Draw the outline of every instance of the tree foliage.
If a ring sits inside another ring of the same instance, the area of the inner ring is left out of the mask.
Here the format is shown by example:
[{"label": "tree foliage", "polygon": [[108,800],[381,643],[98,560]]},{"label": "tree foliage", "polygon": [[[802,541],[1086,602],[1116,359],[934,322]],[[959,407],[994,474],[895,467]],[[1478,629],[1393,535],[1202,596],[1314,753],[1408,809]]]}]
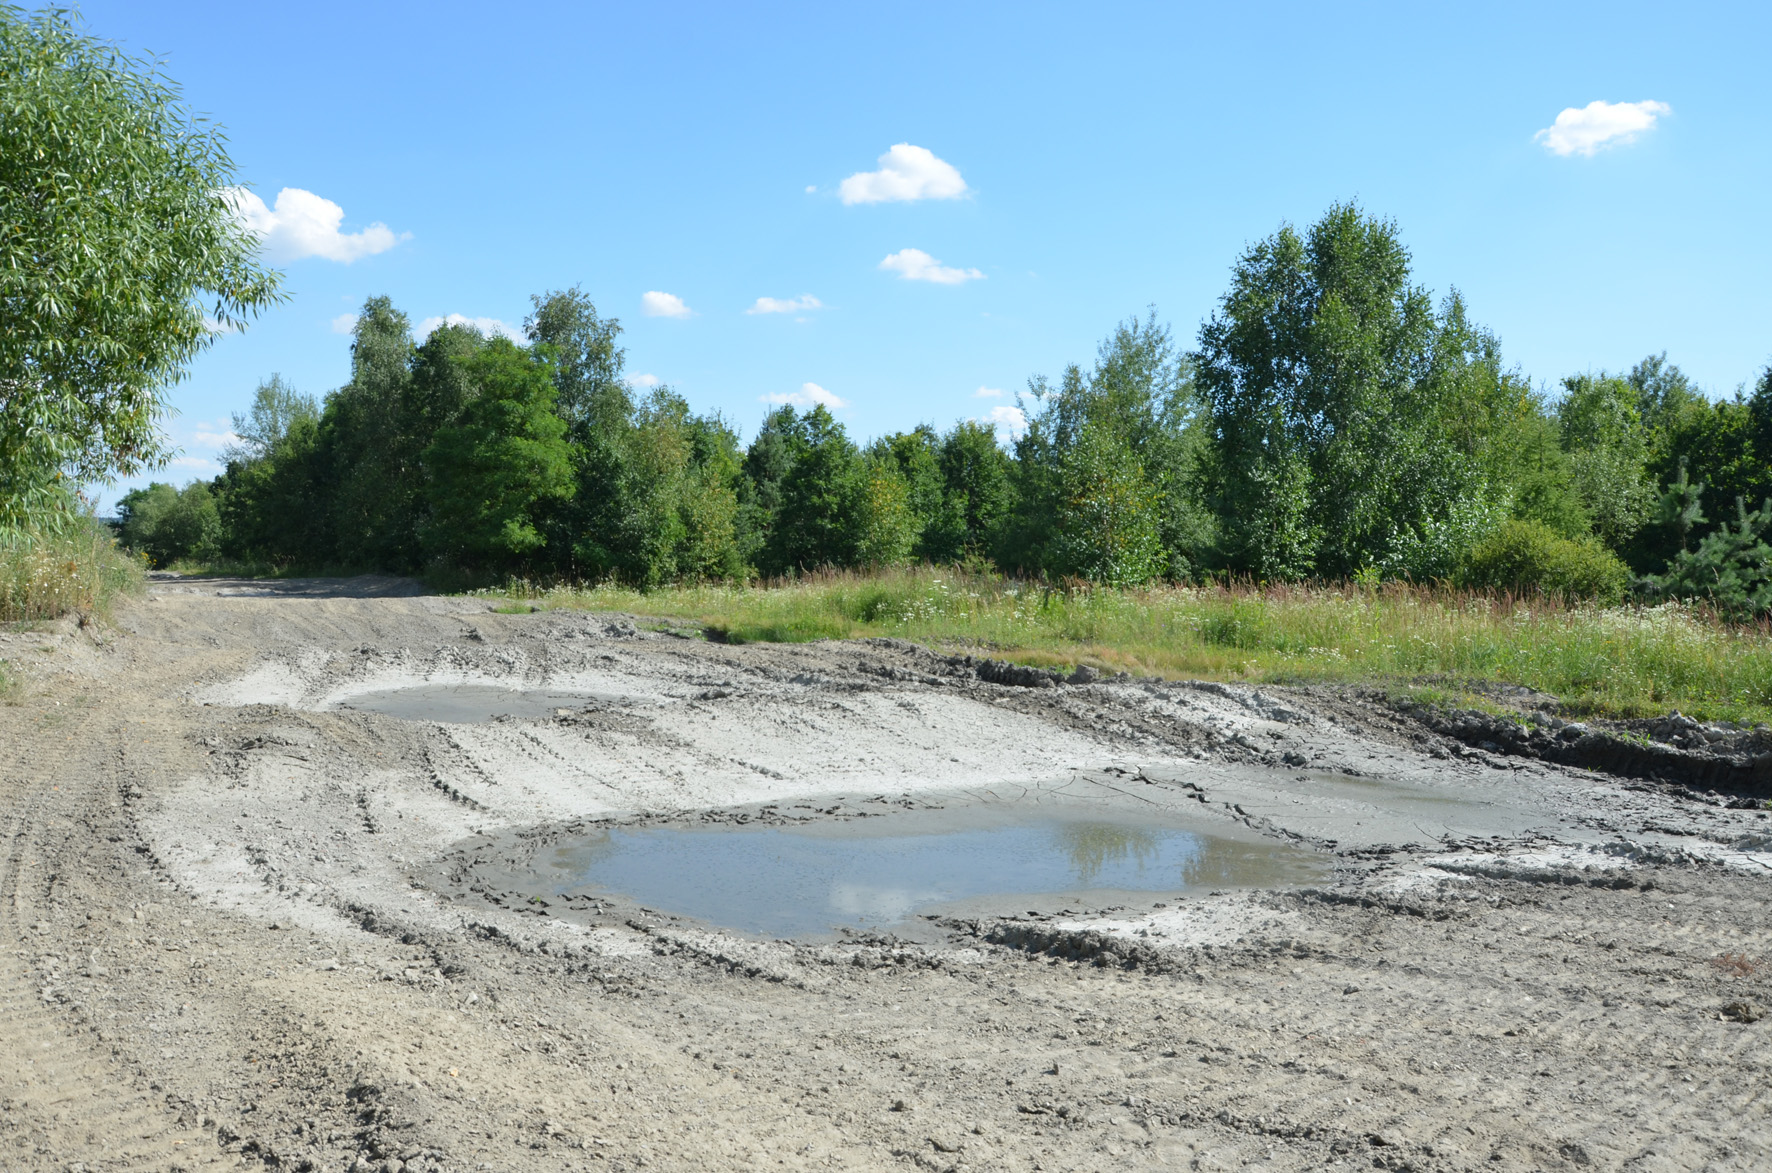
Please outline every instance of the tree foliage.
[{"label": "tree foliage", "polygon": [[1436,312],[1427,292],[1410,282],[1409,257],[1392,222],[1369,217],[1351,203],[1334,207],[1303,236],[1288,226],[1244,253],[1217,314],[1201,328],[1196,378],[1211,411],[1214,437],[1209,489],[1231,568],[1264,578],[1337,577],[1375,566],[1410,576],[1433,573],[1434,567],[1411,565],[1408,555],[1445,545],[1433,531],[1457,504],[1495,497],[1486,449],[1514,396],[1492,336],[1469,324],[1456,293]]},{"label": "tree foliage", "polygon": [[101,480],[154,467],[168,455],[158,426],[167,412],[165,390],[220,330],[236,328],[279,298],[279,275],[260,264],[256,240],[235,219],[232,194],[238,181],[221,132],[189,113],[177,89],[152,66],[89,36],[67,14],[52,10],[30,15],[7,6],[0,9],[0,527],[17,527],[60,500],[59,479]]},{"label": "tree foliage", "polygon": [[541,508],[570,497],[574,489],[565,423],[554,412],[556,394],[548,352],[528,353],[504,338],[494,338],[472,353],[455,358],[474,393],[453,421],[440,428],[422,455],[431,512],[421,532],[426,551],[474,566],[505,564],[532,554],[546,544],[538,522]]},{"label": "tree foliage", "polygon": [[218,551],[222,525],[214,495],[209,485],[197,480],[181,490],[157,481],[127,494],[117,504],[119,542],[146,556],[153,567],[165,567],[183,558],[213,557]]},{"label": "tree foliage", "polygon": [[408,319],[384,297],[366,302],[352,341],[352,378],[318,405],[274,376],[257,389],[224,474],[209,486],[153,486],[125,502],[125,535],[161,562],[203,551],[288,565],[403,571],[450,567],[483,577],[517,574],[654,585],[932,562],[992,563],[1011,574],[1130,587],[1222,575],[1434,580],[1487,588],[1617,600],[1636,569],[1637,589],[1708,600],[1732,616],[1764,611],[1772,504],[1719,524],[1707,518],[1702,498],[1772,484],[1772,372],[1729,400],[1706,397],[1664,356],[1649,356],[1623,377],[1596,371],[1564,379],[1554,399],[1504,365],[1496,337],[1474,324],[1456,292],[1436,302],[1414,283],[1395,225],[1341,204],[1301,235],[1288,226],[1244,252],[1195,352],[1183,352],[1153,312],[1116,324],[1091,363],[1032,379],[1020,401],[1027,427],[1007,450],[987,424],[961,420],[944,433],[928,423],[859,444],[828,408],[771,410],[747,445],[719,414],[699,415],[669,386],[636,397],[624,375],[619,326],[576,287],[535,297],[525,346],[447,325],[415,344]]},{"label": "tree foliage", "polygon": [[1703,599],[1729,618],[1743,620],[1772,613],[1772,519],[1772,498],[1756,510],[1748,510],[1744,498],[1737,497],[1734,524],[1723,524],[1705,536],[1695,550],[1679,552],[1665,574],[1652,580],[1653,586],[1668,596]]}]

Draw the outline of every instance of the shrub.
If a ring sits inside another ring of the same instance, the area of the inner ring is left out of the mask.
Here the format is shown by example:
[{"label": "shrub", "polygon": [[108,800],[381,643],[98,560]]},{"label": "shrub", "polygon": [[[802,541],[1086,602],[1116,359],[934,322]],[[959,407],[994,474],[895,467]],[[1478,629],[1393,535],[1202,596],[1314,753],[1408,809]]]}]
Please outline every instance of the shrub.
[{"label": "shrub", "polygon": [[1727,523],[1705,537],[1694,551],[1681,550],[1665,575],[1649,580],[1658,591],[1669,598],[1704,598],[1722,615],[1741,622],[1772,612],[1772,547],[1765,538],[1772,535],[1772,499],[1765,502],[1759,510],[1748,511],[1743,497],[1736,497],[1737,523],[1733,529]]},{"label": "shrub", "polygon": [[146,556],[154,567],[165,567],[185,558],[212,560],[217,556],[222,526],[216,499],[207,483],[194,480],[181,491],[158,481],[128,494],[118,503],[119,537],[125,546]]},{"label": "shrub", "polygon": [[1620,601],[1630,578],[1625,564],[1593,538],[1571,540],[1562,537],[1540,522],[1515,520],[1505,523],[1493,536],[1473,549],[1461,574],[1462,585],[1523,593],[1542,593],[1574,598],[1592,598],[1608,604]]},{"label": "shrub", "polygon": [[53,530],[0,530],[0,624],[53,619],[69,613],[104,613],[115,596],[140,590],[145,582],[143,562],[121,550],[107,528],[89,517],[78,517]]}]

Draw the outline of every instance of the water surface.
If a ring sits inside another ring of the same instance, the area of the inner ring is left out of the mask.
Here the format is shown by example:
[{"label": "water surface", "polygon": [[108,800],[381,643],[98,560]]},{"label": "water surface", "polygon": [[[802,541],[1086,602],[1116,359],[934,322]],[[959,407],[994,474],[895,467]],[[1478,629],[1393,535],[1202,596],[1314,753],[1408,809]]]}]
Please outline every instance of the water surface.
[{"label": "water surface", "polygon": [[621,699],[612,695],[583,691],[509,688],[474,684],[428,684],[355,694],[336,703],[338,708],[373,712],[408,720],[426,720],[447,723],[484,723],[502,716],[525,718],[552,717],[560,710],[576,711],[592,701]]},{"label": "water surface", "polygon": [[970,901],[1072,896],[1097,903],[1118,893],[1137,896],[1231,887],[1274,887],[1309,882],[1326,873],[1321,855],[1257,836],[1238,837],[1164,816],[1146,819],[1124,812],[1028,810],[1006,805],[912,812],[846,822],[780,827],[604,827],[557,846],[539,862],[553,872],[555,894],[619,893],[650,907],[742,931],[777,936],[819,934],[841,927],[886,927],[923,912],[960,910]]}]

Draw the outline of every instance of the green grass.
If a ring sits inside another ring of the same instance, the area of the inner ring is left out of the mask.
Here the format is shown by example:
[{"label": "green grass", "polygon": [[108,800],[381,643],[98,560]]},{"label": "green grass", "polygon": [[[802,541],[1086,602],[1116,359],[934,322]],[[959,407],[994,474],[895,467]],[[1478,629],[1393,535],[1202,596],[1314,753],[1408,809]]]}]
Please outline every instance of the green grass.
[{"label": "green grass", "polygon": [[120,549],[106,527],[84,519],[60,533],[27,532],[0,534],[0,623],[12,624],[54,619],[69,614],[104,616],[118,596],[141,591],[146,579],[143,560]]},{"label": "green grass", "polygon": [[1086,663],[1108,671],[1269,683],[1368,682],[1448,703],[1480,696],[1488,684],[1522,685],[1558,696],[1572,712],[1639,717],[1678,709],[1701,719],[1757,722],[1772,719],[1772,628],[1732,625],[1684,605],[1607,608],[1397,585],[1379,588],[1288,586],[1055,591],[990,575],[926,567],[873,574],[828,574],[771,586],[685,586],[642,593],[617,587],[537,590],[520,583],[485,593],[511,604],[629,612],[698,628],[711,638],[737,642],[892,636],[1054,668]]}]

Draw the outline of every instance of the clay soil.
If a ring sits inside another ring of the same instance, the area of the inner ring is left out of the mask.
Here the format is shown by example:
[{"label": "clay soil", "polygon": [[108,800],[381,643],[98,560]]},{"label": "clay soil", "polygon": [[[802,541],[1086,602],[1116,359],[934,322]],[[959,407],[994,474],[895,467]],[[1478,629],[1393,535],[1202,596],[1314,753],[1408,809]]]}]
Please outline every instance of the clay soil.
[{"label": "clay soil", "polygon": [[[0,707],[0,1170],[194,1170],[1077,1169],[1749,1170],[1772,1167],[1768,1097],[1772,828],[1753,800],[1476,747],[1362,694],[1117,679],[1038,687],[990,682],[967,660],[890,642],[728,647],[661,631],[638,616],[493,613],[483,600],[424,597],[408,582],[160,582],[107,623],[7,633],[0,650],[25,681]],[[1047,908],[919,922],[915,932],[782,941],[753,938],[618,900],[566,917],[481,881],[495,851],[575,820],[863,816],[867,804],[1111,792],[1321,851],[1330,866],[1312,887],[1173,895],[1107,910]],[[545,715],[461,726],[354,709],[353,697],[438,682],[556,690],[603,698]]]}]

